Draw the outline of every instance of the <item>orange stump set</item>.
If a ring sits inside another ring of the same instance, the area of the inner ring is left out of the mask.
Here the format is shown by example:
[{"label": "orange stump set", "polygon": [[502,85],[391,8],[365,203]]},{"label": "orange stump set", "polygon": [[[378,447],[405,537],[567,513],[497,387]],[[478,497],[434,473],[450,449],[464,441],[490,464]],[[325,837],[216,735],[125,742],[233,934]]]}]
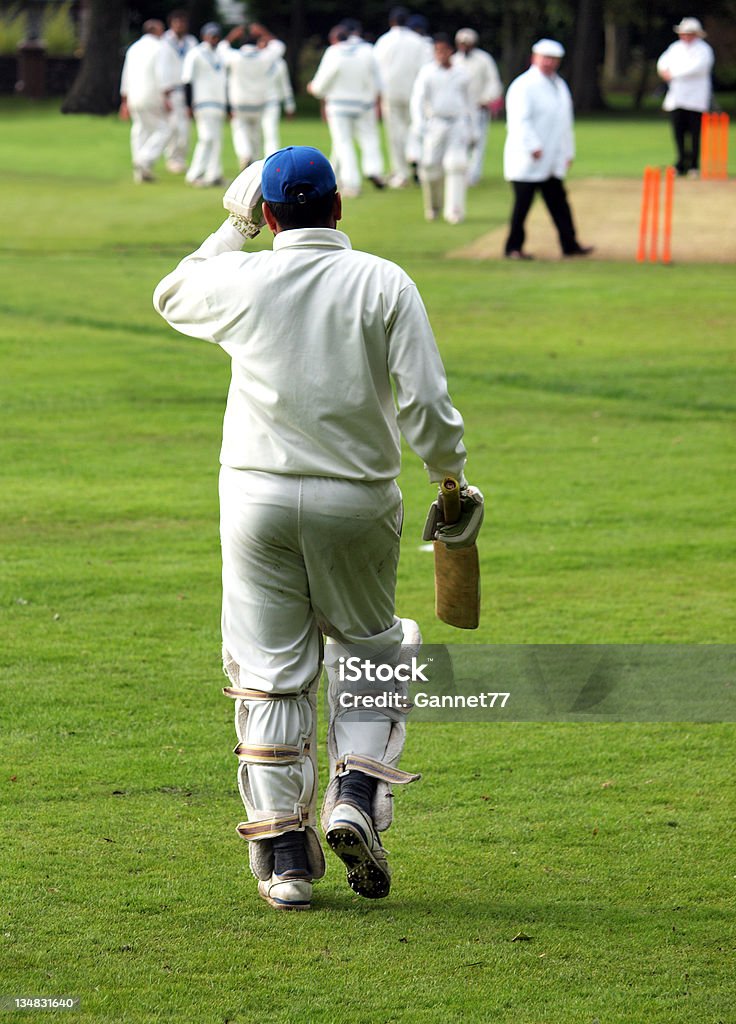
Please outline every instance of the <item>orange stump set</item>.
[{"label": "orange stump set", "polygon": [[660,207],[662,174],[660,167],[646,167],[644,171],[641,212],[637,253],[637,262],[657,262],[660,258],[660,239],[661,241],[661,262],[667,264],[671,263],[671,235],[675,169],[671,167],[666,168],[664,175],[664,196]]},{"label": "orange stump set", "polygon": [[727,179],[729,115],[725,113],[703,113],[701,125],[700,164],[701,179],[722,180]]}]

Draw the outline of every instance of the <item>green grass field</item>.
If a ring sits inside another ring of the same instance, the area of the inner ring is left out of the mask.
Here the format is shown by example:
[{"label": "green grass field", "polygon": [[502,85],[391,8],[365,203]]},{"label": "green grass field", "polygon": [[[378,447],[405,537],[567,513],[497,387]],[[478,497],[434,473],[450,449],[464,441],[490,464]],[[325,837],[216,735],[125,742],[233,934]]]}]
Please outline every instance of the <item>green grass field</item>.
[{"label": "green grass field", "polygon": [[[135,187],[130,180],[127,128],[113,119],[61,118],[53,106],[4,101],[0,170],[2,353],[0,486],[2,666],[0,995],[79,995],[77,1021],[205,1024],[447,1024],[732,1024],[736,1019],[732,724],[417,724],[410,729],[404,764],[425,778],[397,796],[397,820],[387,839],[396,878],[389,900],[372,903],[352,895],[333,857],[310,914],[280,916],[258,900],[239,837],[230,703],[220,697],[217,454],[229,369],[223,353],[171,332],[150,307],[154,284],[223,219],[219,191],[194,191],[166,174],[152,187]],[[400,262],[420,285],[445,359],[453,397],[466,418],[470,479],[485,491],[490,512],[482,540],[484,615],[478,633],[462,635],[434,619],[431,556],[420,550],[420,530],[432,492],[418,459],[407,452],[401,481],[406,507],[398,608],[418,619],[430,643],[578,644],[733,643],[734,317],[733,267],[566,262],[518,264],[451,261],[444,255],[506,221],[510,195],[499,175],[502,128],[493,127],[486,182],[470,194],[468,221],[459,227],[423,223],[418,191],[366,195],[347,205],[344,225],[354,244]],[[670,131],[662,119],[581,122],[574,175],[640,176],[643,164],[671,159]],[[328,146],[324,125],[299,119],[284,130],[284,141]],[[595,225],[580,225],[582,238],[595,243]],[[40,1013],[15,1012],[7,1019],[36,1020]],[[227,170],[236,172],[228,140]]]}]

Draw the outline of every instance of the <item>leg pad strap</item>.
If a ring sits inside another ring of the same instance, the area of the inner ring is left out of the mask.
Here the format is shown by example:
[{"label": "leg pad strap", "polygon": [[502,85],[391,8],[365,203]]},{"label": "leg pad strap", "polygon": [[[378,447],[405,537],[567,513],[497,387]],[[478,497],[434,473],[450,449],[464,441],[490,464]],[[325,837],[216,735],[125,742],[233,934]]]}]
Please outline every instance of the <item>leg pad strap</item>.
[{"label": "leg pad strap", "polygon": [[421,779],[421,773],[410,773],[391,766],[366,756],[349,753],[336,762],[336,776],[346,775],[350,770],[355,770],[389,784],[407,784]]}]

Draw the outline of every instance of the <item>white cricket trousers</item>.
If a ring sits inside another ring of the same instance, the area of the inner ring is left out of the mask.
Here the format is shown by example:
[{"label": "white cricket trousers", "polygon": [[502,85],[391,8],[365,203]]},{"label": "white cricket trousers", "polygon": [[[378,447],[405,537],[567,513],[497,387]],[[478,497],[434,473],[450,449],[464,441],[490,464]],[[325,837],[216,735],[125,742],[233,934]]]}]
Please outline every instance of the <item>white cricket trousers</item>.
[{"label": "white cricket trousers", "polygon": [[129,112],[131,120],[131,133],[130,138],[132,162],[134,166],[146,170],[150,169],[163,152],[168,138],[169,131],[166,116],[163,108],[131,108]]},{"label": "white cricket trousers", "polygon": [[373,105],[361,112],[347,112],[336,103],[328,101],[326,105],[326,117],[331,137],[333,149],[333,162],[336,166],[336,175],[342,188],[355,192],[360,190],[362,179],[356,153],[354,140],[357,140],[361,154],[362,173],[367,177],[380,177],[383,173],[384,167],[375,109]]},{"label": "white cricket trousers", "polygon": [[477,185],[481,180],[490,123],[490,115],[486,107],[479,107],[474,111],[472,133],[474,140],[469,149],[469,164],[467,178],[469,186]]},{"label": "white cricket trousers", "polygon": [[[400,654],[403,635],[401,622],[394,617],[395,589],[403,502],[395,482],[362,482],[331,478],[290,476],[221,467],[220,490],[223,595],[222,628],[224,656],[236,664],[239,687],[291,698],[305,694],[321,667],[322,633],[344,645],[358,645],[364,657],[389,658]],[[306,698],[248,701],[248,718],[241,739],[252,745],[296,743],[312,729]],[[309,799],[311,786],[303,765],[248,764],[247,774],[252,806],[274,813],[289,813]],[[362,712],[341,717],[337,753],[350,752],[381,759],[392,724],[384,715]]]},{"label": "white cricket trousers", "polygon": [[261,117],[261,125],[263,136],[264,157],[267,157],[281,148],[280,135],[281,105],[279,101],[275,100],[267,103],[264,108]]},{"label": "white cricket trousers", "polygon": [[241,169],[245,168],[252,162],[260,157],[263,144],[261,120],[262,114],[262,107],[256,107],[245,111],[234,108],[231,121],[231,129],[233,144]]},{"label": "white cricket trousers", "polygon": [[191,163],[185,179],[190,183],[200,179],[208,183],[215,182],[223,177],[222,156],[222,135],[224,116],[224,110],[209,108],[195,109],[195,119],[197,131],[197,142],[192,157]]},{"label": "white cricket trousers", "polygon": [[410,106],[408,101],[390,101],[384,98],[382,102],[382,114],[385,127],[389,153],[389,158],[391,173],[397,178],[408,182],[410,175],[410,171],[406,153],[411,121],[410,116]]},{"label": "white cricket trousers", "polygon": [[425,195],[425,214],[438,213],[437,205],[440,195],[440,182],[444,182],[444,217],[448,222],[457,223],[464,219],[466,206],[468,155],[468,130],[464,119],[432,117],[427,122],[423,137],[420,167],[420,175]]},{"label": "white cricket trousers", "polygon": [[170,163],[185,166],[188,158],[190,135],[190,121],[184,88],[180,87],[172,91],[169,96],[171,108],[167,119],[170,133],[168,142],[165,151],[166,158]]}]

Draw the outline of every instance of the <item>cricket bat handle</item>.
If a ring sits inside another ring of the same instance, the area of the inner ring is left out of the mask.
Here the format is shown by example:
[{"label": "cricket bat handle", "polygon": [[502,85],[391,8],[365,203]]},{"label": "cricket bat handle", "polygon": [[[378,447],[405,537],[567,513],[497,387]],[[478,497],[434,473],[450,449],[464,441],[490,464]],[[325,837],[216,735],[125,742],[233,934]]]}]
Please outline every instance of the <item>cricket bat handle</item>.
[{"label": "cricket bat handle", "polygon": [[[478,627],[480,615],[480,571],[477,544],[467,548],[451,550],[440,540],[434,542],[435,570],[435,611],[440,620],[457,628],[474,629]],[[441,481],[439,499],[444,523],[450,525],[458,521],[461,514],[460,486],[456,478],[448,476]]]},{"label": "cricket bat handle", "polygon": [[459,520],[461,512],[460,489],[458,480],[451,476],[447,476],[441,481],[440,488],[441,505],[444,522],[448,524],[454,524]]}]

